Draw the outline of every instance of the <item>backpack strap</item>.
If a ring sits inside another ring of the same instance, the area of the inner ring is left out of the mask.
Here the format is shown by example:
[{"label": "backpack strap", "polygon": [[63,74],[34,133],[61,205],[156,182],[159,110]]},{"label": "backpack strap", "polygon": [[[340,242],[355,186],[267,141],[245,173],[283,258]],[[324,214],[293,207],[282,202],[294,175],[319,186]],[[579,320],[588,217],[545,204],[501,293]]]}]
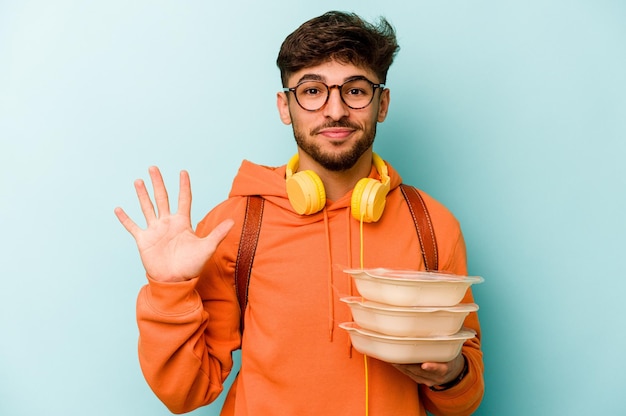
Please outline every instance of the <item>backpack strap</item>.
[{"label": "backpack strap", "polygon": [[240,329],[243,333],[244,321],[244,312],[247,305],[248,297],[248,290],[253,261],[259,237],[264,205],[264,199],[256,195],[247,197],[246,209],[235,268],[235,288],[241,311],[240,320]]},{"label": "backpack strap", "polygon": [[437,245],[433,225],[425,203],[418,190],[414,187],[402,183],[400,186],[402,193],[408,204],[414,222],[421,248],[426,270],[438,270],[438,256]]},{"label": "backpack strap", "polygon": [[[242,333],[244,326],[244,313],[247,305],[249,284],[254,257],[260,232],[264,205],[264,198],[256,196],[247,196],[246,210],[235,267],[236,292],[240,307],[240,328]],[[438,258],[437,245],[433,225],[424,200],[416,188],[408,185],[401,184],[400,188],[409,208],[417,233],[426,270],[438,270]]]}]

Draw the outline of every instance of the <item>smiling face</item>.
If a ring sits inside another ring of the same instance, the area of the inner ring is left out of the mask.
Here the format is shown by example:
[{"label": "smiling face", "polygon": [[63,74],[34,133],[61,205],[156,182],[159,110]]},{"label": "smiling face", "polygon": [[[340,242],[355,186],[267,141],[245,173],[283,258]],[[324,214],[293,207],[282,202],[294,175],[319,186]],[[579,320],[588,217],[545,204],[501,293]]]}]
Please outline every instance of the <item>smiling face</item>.
[{"label": "smiling face", "polygon": [[[306,164],[308,158],[313,162],[330,171],[343,171],[352,168],[365,152],[371,151],[376,132],[376,124],[386,118],[389,102],[389,91],[385,89],[375,88],[373,101],[366,108],[356,109],[349,108],[342,99],[338,88],[331,88],[328,100],[324,106],[315,111],[304,110],[296,101],[292,92],[278,92],[277,102],[279,113],[283,123],[292,125],[296,142],[301,151],[301,164]],[[333,60],[320,65],[303,69],[291,75],[286,86],[293,87],[304,80],[318,80],[329,86],[341,85],[350,80],[359,77],[364,77],[375,83],[381,82],[372,71],[349,64],[343,64]]]}]

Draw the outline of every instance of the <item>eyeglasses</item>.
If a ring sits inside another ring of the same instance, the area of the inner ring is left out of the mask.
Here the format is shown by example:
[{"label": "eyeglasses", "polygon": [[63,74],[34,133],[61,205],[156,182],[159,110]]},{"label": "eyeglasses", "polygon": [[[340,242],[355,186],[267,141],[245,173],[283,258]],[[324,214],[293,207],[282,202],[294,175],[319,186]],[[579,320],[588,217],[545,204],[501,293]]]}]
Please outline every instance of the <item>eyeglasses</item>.
[{"label": "eyeglasses", "polygon": [[385,85],[381,83],[376,84],[363,77],[350,80],[341,85],[333,85],[329,86],[323,82],[310,80],[304,81],[291,88],[283,88],[283,92],[293,92],[297,103],[306,111],[316,111],[322,108],[327,102],[329,98],[331,89],[336,88],[339,90],[342,101],[351,109],[362,109],[366,107],[373,101],[374,93],[377,88],[383,89]]}]

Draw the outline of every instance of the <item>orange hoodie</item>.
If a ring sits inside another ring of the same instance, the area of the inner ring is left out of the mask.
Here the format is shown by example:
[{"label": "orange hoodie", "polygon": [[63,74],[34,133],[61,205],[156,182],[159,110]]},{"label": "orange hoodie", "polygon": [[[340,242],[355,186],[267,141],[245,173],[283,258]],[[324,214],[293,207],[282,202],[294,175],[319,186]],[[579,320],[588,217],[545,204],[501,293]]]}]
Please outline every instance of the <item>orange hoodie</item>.
[{"label": "orange hoodie", "polygon": [[[228,199],[213,209],[198,225],[197,234],[205,236],[224,218],[234,218],[235,225],[197,279],[180,283],[161,283],[150,279],[138,296],[137,317],[140,334],[139,357],[144,376],[155,393],[173,413],[184,413],[211,402],[223,391],[223,383],[233,367],[232,352],[241,348],[241,369],[227,397],[221,415],[245,416],[366,415],[364,357],[352,348],[348,334],[336,325],[352,320],[349,307],[338,299],[343,296],[357,294],[351,278],[342,272],[343,267],[360,267],[360,225],[350,214],[350,193],[336,201],[328,201],[325,210],[309,216],[298,215],[288,202],[285,186],[285,167],[271,168],[244,161],[235,179]],[[472,312],[464,323],[479,334],[464,344],[463,351],[469,365],[469,373],[458,385],[446,391],[436,392],[414,382],[390,364],[368,358],[369,416],[425,415],[425,409],[437,415],[468,415],[479,406],[483,393],[483,368],[478,317]],[[391,186],[382,218],[377,222],[363,225],[363,255],[365,268],[378,267],[424,269],[413,221],[399,187],[401,177],[389,166]],[[243,340],[239,332],[239,309],[234,287],[234,271],[247,195],[260,194],[266,201],[262,225],[250,282]],[[445,207],[427,195],[423,195],[433,221],[438,245],[440,269],[463,275],[467,273],[464,241],[458,222]],[[474,302],[470,289],[463,302]],[[373,168],[370,177],[379,178]]]}]

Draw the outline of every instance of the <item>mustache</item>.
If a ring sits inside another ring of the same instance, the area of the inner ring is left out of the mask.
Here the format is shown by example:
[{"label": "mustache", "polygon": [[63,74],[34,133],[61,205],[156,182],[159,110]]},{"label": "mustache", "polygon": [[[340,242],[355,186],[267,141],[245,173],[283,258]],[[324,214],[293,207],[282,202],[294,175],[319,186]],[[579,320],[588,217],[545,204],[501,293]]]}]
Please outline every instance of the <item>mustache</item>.
[{"label": "mustache", "polygon": [[340,120],[336,121],[331,121],[324,123],[324,124],[313,129],[310,134],[313,135],[317,134],[323,130],[329,128],[348,128],[356,130],[360,130],[360,126],[354,124],[347,120]]}]

